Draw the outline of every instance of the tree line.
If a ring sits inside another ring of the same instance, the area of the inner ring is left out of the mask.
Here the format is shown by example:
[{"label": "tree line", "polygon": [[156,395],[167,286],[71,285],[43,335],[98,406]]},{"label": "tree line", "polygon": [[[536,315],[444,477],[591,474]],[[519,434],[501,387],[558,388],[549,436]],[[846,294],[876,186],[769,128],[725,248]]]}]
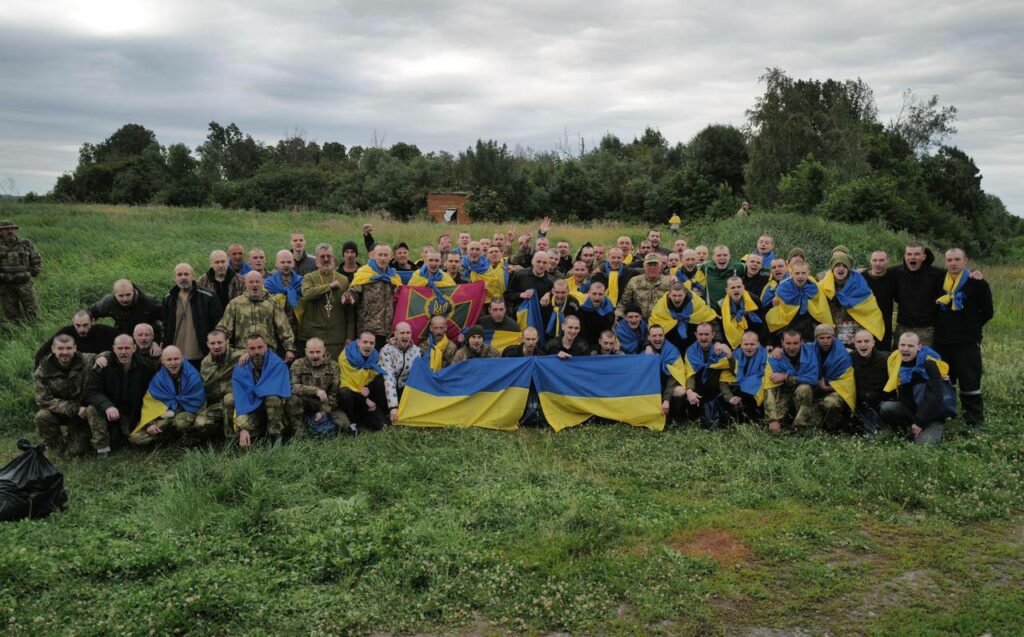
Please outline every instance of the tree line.
[{"label": "tree line", "polygon": [[194,149],[180,143],[163,147],[152,131],[139,124],[126,124],[101,143],[82,145],[75,170],[60,177],[48,198],[55,201],[226,207],[261,210],[307,208],[350,213],[381,210],[403,220],[424,213],[428,191],[459,190],[471,192],[470,211],[473,217],[490,221],[551,215],[562,221],[612,219],[625,222],[664,223],[675,212],[685,219],[731,216],[745,199],[758,211],[773,210],[817,215],[849,223],[880,219],[894,230],[903,229],[945,245],[961,245],[977,256],[996,257],[1024,251],[1021,220],[1009,213],[999,198],[983,190],[981,173],[972,158],[948,141],[955,133],[956,108],[940,105],[937,95],[925,100],[906,92],[900,115],[885,124],[879,120],[872,90],[863,80],[796,80],[779,69],[770,69],[760,78],[766,90],[747,111],[744,127],[711,123],[686,143],[670,143],[657,129],[649,128],[629,142],[607,133],[593,148],[566,140],[554,150],[543,152],[510,147],[495,140],[481,140],[457,154],[444,151],[423,153],[416,145],[403,142],[348,147],[340,142],[316,143],[297,133],[274,144],[262,143],[232,124],[210,123],[206,140]]}]

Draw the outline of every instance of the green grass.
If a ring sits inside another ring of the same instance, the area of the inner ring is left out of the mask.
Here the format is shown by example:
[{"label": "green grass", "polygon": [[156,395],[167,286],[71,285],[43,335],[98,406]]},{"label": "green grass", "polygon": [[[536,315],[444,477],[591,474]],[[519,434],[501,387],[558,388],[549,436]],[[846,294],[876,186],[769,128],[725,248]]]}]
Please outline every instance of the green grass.
[{"label": "green grass", "polygon": [[[0,525],[0,620],[11,634],[322,634],[387,632],[648,634],[744,634],[753,627],[800,628],[815,634],[1021,634],[1024,630],[1024,440],[1020,328],[1024,321],[1022,268],[985,268],[999,305],[985,342],[989,426],[969,435],[957,421],[939,449],[921,449],[892,438],[873,442],[817,434],[774,438],[751,426],[717,434],[683,428],[659,434],[623,426],[587,426],[562,432],[526,430],[513,433],[395,429],[356,438],[239,452],[170,450],[120,454],[106,461],[62,461],[71,499],[68,511],[47,520]],[[16,437],[32,434],[31,357],[38,343],[79,307],[108,291],[112,279],[129,275],[155,294],[167,291],[172,265],[184,259],[199,267],[210,249],[236,239],[267,248],[285,244],[290,228],[304,228],[310,243],[357,238],[360,220],[309,213],[256,214],[218,211],[0,205],[0,218],[14,217],[48,259],[38,287],[45,311],[40,323],[14,333],[0,328],[0,458],[13,457]],[[757,227],[734,219],[695,230],[690,243],[749,245],[767,228],[783,248],[804,245],[819,264],[833,243],[846,243],[862,260],[871,246],[897,247],[906,237],[788,217],[765,217]],[[438,229],[428,224],[405,226],[377,219],[377,238],[419,243]],[[624,229],[608,226],[553,229],[554,238],[612,240]],[[715,560],[701,549],[712,537]]]}]

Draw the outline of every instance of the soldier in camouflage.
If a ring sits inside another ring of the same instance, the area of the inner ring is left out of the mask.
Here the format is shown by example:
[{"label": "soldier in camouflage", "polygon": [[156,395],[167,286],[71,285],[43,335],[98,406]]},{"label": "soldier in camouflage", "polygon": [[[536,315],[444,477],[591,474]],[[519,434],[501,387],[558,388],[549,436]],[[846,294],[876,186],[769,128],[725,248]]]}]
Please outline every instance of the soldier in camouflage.
[{"label": "soldier in camouflage", "polygon": [[244,349],[246,337],[252,334],[259,334],[263,336],[269,349],[278,352],[284,351],[283,359],[289,364],[295,357],[295,339],[285,311],[263,288],[263,276],[257,272],[252,271],[245,275],[246,289],[245,293],[229,302],[217,327],[225,332],[235,349]]},{"label": "soldier in camouflage", "polygon": [[26,318],[37,318],[38,308],[32,280],[40,274],[42,266],[42,258],[28,239],[20,239],[17,235],[18,226],[11,220],[0,221],[0,310],[10,322]]},{"label": "soldier in camouflage", "polygon": [[234,435],[232,420],[234,408],[231,379],[233,370],[242,355],[241,351],[233,351],[229,348],[227,335],[223,330],[213,329],[207,336],[208,355],[203,358],[200,367],[200,374],[203,380],[206,394],[206,405],[196,416],[195,427],[198,433],[214,437],[221,430],[228,439]]},{"label": "soldier in camouflage", "polygon": [[[49,450],[76,456],[92,455],[93,450],[90,444],[90,429],[87,419],[88,411],[84,401],[84,389],[87,376],[95,358],[93,354],[78,353],[73,337],[62,334],[54,338],[52,353],[45,358],[33,374],[35,395],[38,409],[35,415],[35,423],[38,434]],[[67,428],[66,439],[62,434],[62,426]]]},{"label": "soldier in camouflage", "polygon": [[346,432],[350,429],[349,419],[336,403],[336,393],[340,384],[340,370],[337,362],[326,357],[326,347],[320,338],[311,338],[306,342],[305,357],[295,361],[291,368],[292,395],[287,401],[287,409],[292,427],[298,435],[303,432],[307,414],[311,415],[315,421],[320,422],[328,413],[341,431]]},{"label": "soldier in camouflage", "polygon": [[[357,303],[357,332],[369,331],[375,335],[375,347],[379,350],[386,342],[387,338],[391,333],[395,307],[394,298],[397,287],[390,281],[375,280],[367,284],[350,286],[345,296],[348,303]],[[388,245],[378,244],[371,255],[381,270],[387,270],[390,266],[392,251]]]},{"label": "soldier in camouflage", "polygon": [[653,308],[660,298],[667,294],[672,282],[672,277],[662,274],[661,258],[656,253],[650,253],[644,258],[643,275],[632,277],[619,296],[615,314],[619,318],[624,318],[626,305],[637,304],[641,308],[643,317],[649,317]]}]

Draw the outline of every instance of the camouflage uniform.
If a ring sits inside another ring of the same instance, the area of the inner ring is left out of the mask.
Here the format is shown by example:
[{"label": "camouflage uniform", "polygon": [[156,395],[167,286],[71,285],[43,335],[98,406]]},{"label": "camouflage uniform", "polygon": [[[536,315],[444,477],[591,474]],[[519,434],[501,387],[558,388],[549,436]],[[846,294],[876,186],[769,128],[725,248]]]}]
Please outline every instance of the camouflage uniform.
[{"label": "camouflage uniform", "polygon": [[[197,414],[180,409],[176,411],[169,410],[137,431],[133,431],[129,436],[129,443],[134,446],[146,446],[172,437],[176,433],[182,434],[188,438],[194,439],[193,435],[196,429]],[[147,430],[150,425],[157,425],[162,431],[157,434],[151,434]]]},{"label": "camouflage uniform", "polygon": [[485,345],[482,350],[478,353],[472,350],[467,346],[460,347],[454,355],[451,362],[452,365],[468,360],[479,358],[500,358],[500,354],[493,346]]},{"label": "camouflage uniform", "polygon": [[[39,314],[32,279],[40,274],[42,266],[42,259],[29,240],[16,238],[11,241],[0,240],[0,310],[8,320],[15,321],[21,318],[35,318]],[[0,228],[16,227],[12,221],[1,221]]]},{"label": "camouflage uniform", "polygon": [[624,290],[620,293],[615,313],[621,319],[625,314],[624,309],[626,305],[635,303],[641,308],[643,317],[648,319],[654,306],[662,296],[668,292],[673,280],[670,276],[660,274],[657,279],[651,281],[645,276],[636,276],[630,279]]},{"label": "camouflage uniform", "polygon": [[[255,437],[261,437],[264,433],[273,436],[280,436],[288,427],[285,409],[286,399],[278,396],[266,396],[261,406],[255,411],[244,415],[240,414],[234,417],[234,432],[244,430],[248,431]],[[261,371],[253,368],[254,380],[258,382]]]},{"label": "camouflage uniform", "polygon": [[295,351],[294,335],[284,309],[264,291],[259,298],[251,298],[246,294],[230,301],[217,327],[226,332],[233,347],[243,350],[247,335],[254,333],[262,335],[267,342],[268,348],[276,352],[287,351]]},{"label": "camouflage uniform", "polygon": [[206,405],[198,414],[195,421],[195,428],[201,432],[215,433],[219,426],[226,437],[230,437],[233,432],[232,422],[234,407],[231,378],[241,353],[228,350],[219,360],[215,360],[210,353],[202,359],[200,373],[203,380],[206,394]]},{"label": "camouflage uniform", "polygon": [[357,334],[368,330],[378,337],[391,334],[395,308],[394,301],[396,286],[388,281],[373,281],[367,284],[359,286],[351,286],[348,291],[357,298]]},{"label": "camouflage uniform", "polygon": [[[329,412],[339,428],[346,429],[350,423],[348,418],[336,403],[336,393],[340,384],[340,370],[337,362],[329,359],[322,360],[320,365],[315,366],[305,357],[295,361],[291,368],[291,377],[292,395],[287,401],[287,408],[292,427],[298,434],[304,431],[304,421],[306,412]],[[323,390],[327,395],[327,402],[323,402],[316,396],[317,390]]]},{"label": "camouflage uniform", "polygon": [[798,383],[795,379],[790,378],[778,387],[765,390],[765,416],[768,421],[784,421],[791,410],[794,413],[792,423],[794,427],[803,427],[815,424],[817,411],[815,407],[814,390],[811,385]]},{"label": "camouflage uniform", "polygon": [[[86,418],[79,416],[79,409],[84,406],[84,390],[87,377],[96,355],[76,353],[67,367],[61,366],[55,354],[47,356],[33,374],[34,388],[38,410],[34,416],[38,434],[48,448],[61,453],[68,452],[73,455],[89,455],[92,451],[90,444],[90,428]],[[67,427],[67,441],[62,436],[61,427]]]}]

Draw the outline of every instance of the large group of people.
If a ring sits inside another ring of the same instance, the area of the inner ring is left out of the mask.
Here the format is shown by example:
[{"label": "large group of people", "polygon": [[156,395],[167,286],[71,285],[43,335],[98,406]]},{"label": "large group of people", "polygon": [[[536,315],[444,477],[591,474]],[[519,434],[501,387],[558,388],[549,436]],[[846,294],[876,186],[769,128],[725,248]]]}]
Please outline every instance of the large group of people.
[{"label": "large group of people", "polygon": [[[445,232],[415,255],[405,241],[390,245],[375,241],[371,224],[363,225],[362,240],[342,243],[340,262],[331,243],[317,243],[310,253],[303,232],[291,233],[289,246],[270,252],[237,244],[210,252],[208,269],[199,276],[188,262],[173,266],[171,289],[159,300],[128,279],[115,280],[110,294],[81,310],[38,351],[34,375],[38,433],[49,450],[102,457],[118,447],[201,443],[224,438],[245,449],[257,441],[379,429],[395,422],[409,372],[421,357],[433,373],[471,359],[537,356],[656,356],[660,373],[662,408],[668,427],[692,422],[713,430],[737,422],[760,422],[772,432],[810,427],[869,436],[888,429],[922,444],[939,442],[945,421],[959,409],[970,427],[983,424],[981,340],[984,326],[994,313],[990,288],[979,272],[969,270],[963,249],[947,249],[940,268],[925,245],[910,242],[896,265],[885,251],[875,251],[861,268],[848,248],[836,245],[823,271],[814,271],[799,246],[783,252],[768,234],[738,252],[724,245],[690,247],[682,237],[665,246],[654,228],[636,244],[626,235],[607,245],[549,240],[550,220],[544,219],[536,234],[501,233],[474,239],[470,231]],[[421,335],[394,315],[401,286],[426,286],[441,296],[456,285],[483,280],[486,304],[480,318],[452,339],[447,315],[433,316]],[[41,273],[42,259],[12,221],[0,222],[0,301],[8,321],[24,320],[37,312],[31,280]],[[516,319],[519,308],[537,301],[541,320],[527,325]],[[517,333],[516,343],[496,343],[495,332]],[[532,402],[528,422],[544,422]]]}]

